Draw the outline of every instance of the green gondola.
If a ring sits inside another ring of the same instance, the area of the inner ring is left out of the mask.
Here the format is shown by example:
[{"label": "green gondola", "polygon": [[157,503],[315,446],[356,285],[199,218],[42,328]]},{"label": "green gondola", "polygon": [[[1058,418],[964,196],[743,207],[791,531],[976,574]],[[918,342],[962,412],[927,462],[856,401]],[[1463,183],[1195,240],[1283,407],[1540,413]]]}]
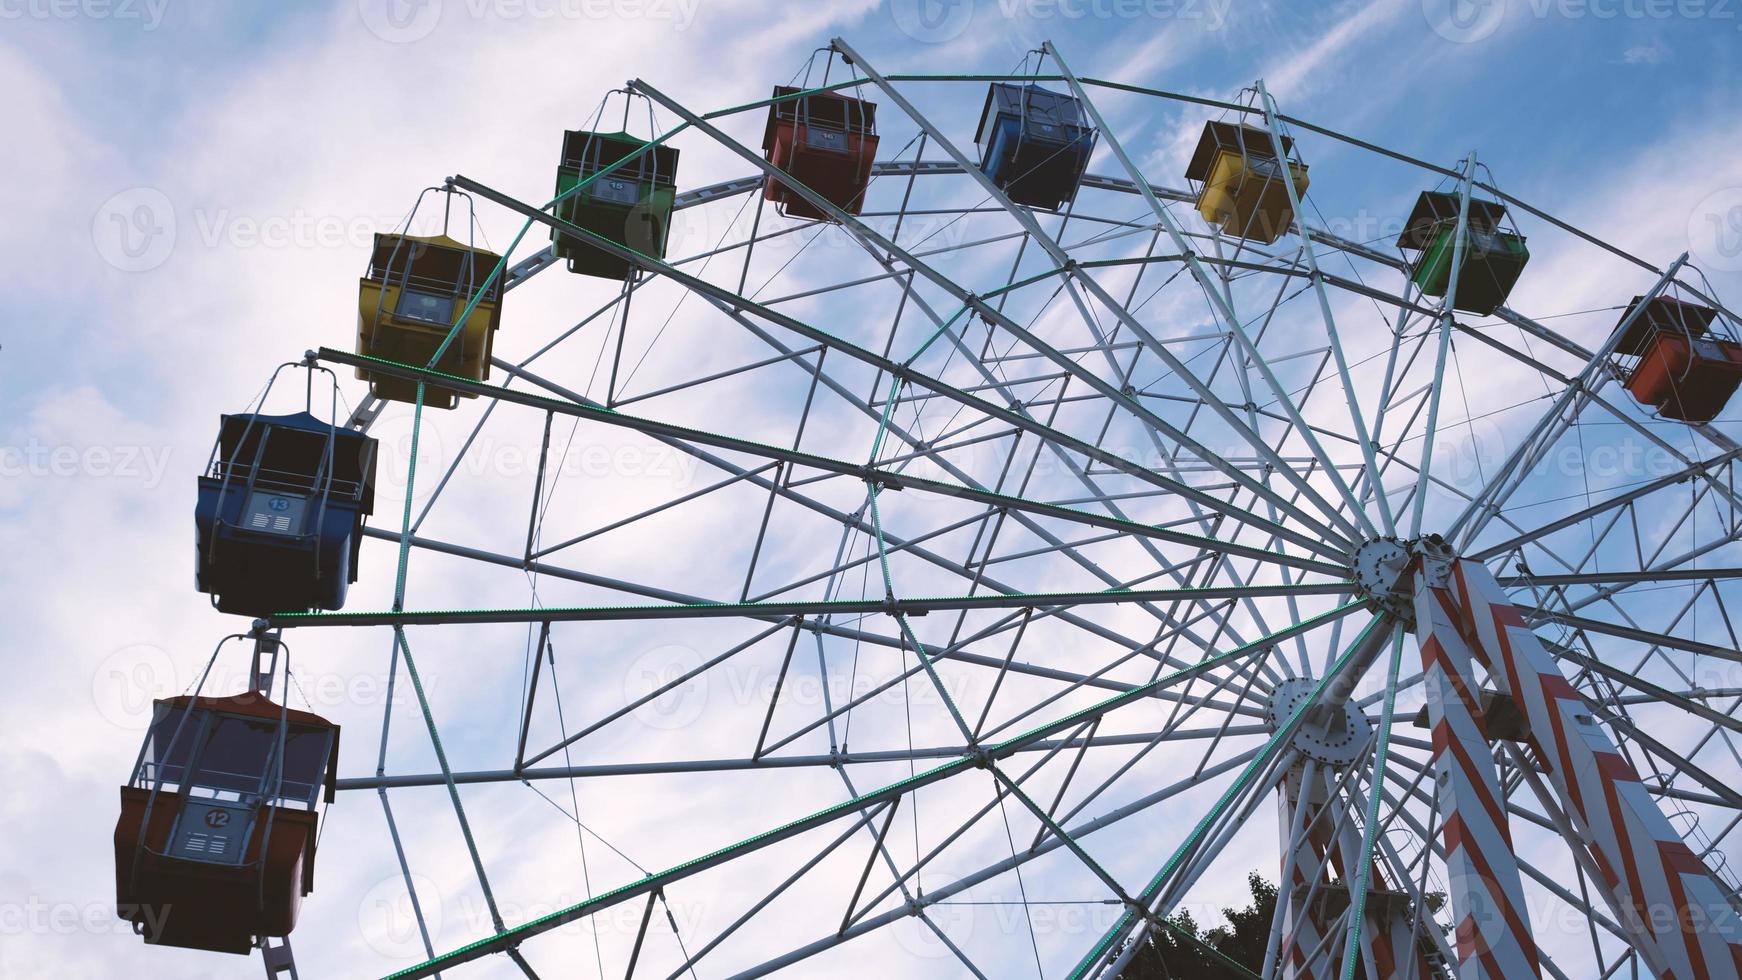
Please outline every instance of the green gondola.
[{"label": "green gondola", "polygon": [[[1523,236],[1500,226],[1505,217],[1505,207],[1495,202],[1471,199],[1468,215],[1468,230],[1453,308],[1479,315],[1489,315],[1504,304],[1530,257]],[[1421,193],[1397,246],[1418,252],[1412,267],[1412,278],[1426,296],[1444,297],[1449,289],[1454,260],[1458,209],[1457,195],[1432,191]]]},{"label": "green gondola", "polygon": [[[675,174],[680,151],[660,144],[597,179],[559,205],[557,215],[564,220],[594,234],[653,258],[664,259],[676,195]],[[624,132],[566,131],[555,189],[559,196],[649,144]],[[619,280],[627,278],[636,265],[577,236],[553,230],[554,250],[573,273]]]}]

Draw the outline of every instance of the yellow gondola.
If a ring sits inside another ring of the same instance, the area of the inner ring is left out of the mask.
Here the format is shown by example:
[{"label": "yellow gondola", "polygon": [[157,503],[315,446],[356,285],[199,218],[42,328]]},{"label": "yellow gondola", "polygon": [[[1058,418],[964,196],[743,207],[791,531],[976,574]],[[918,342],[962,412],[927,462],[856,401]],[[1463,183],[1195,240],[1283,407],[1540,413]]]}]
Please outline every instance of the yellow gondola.
[{"label": "yellow gondola", "polygon": [[1292,179],[1296,195],[1304,195],[1310,183],[1306,165],[1293,157],[1293,141],[1284,135],[1281,149],[1287,161],[1278,161],[1270,131],[1251,125],[1208,121],[1185,174],[1188,180],[1200,183],[1197,206],[1204,219],[1232,237],[1270,244],[1292,229],[1295,214],[1282,178],[1285,169]]},{"label": "yellow gondola", "polygon": [[[396,234],[376,234],[369,270],[360,282],[357,352],[363,355],[423,367],[428,365],[468,304],[500,260],[500,256],[441,235],[424,237]],[[488,380],[493,339],[500,322],[501,280],[498,276],[472,309],[461,329],[433,368],[437,371],[480,382]],[[365,367],[357,368],[357,377],[370,381],[374,395],[387,400],[415,402],[417,382],[380,375]],[[473,393],[432,386],[425,389],[425,405],[437,408],[453,408],[457,397],[474,397]]]}]

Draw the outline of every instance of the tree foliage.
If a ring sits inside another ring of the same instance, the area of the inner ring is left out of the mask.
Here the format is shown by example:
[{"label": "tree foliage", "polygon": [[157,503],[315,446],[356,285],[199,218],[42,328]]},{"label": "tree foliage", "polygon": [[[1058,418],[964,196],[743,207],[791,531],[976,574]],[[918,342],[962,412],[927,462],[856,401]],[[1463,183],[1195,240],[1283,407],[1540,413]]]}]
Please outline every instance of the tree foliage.
[{"label": "tree foliage", "polygon": [[1252,902],[1243,909],[1223,908],[1224,925],[1202,930],[1189,911],[1181,910],[1167,919],[1168,929],[1150,931],[1138,952],[1121,974],[1120,980],[1243,980],[1259,973],[1270,936],[1271,924],[1277,899],[1277,887],[1254,870],[1247,877]]}]

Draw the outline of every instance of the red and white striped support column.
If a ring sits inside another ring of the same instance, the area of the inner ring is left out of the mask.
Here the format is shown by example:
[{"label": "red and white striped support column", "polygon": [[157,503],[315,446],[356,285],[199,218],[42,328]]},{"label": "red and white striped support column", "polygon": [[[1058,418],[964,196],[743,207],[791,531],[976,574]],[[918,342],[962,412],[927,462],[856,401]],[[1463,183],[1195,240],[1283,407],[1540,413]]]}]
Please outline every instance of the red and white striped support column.
[{"label": "red and white striped support column", "polygon": [[1425,920],[1431,913],[1424,909],[1418,913],[1424,920],[1418,928],[1409,916],[1395,916],[1382,926],[1396,966],[1391,972],[1383,972],[1384,950],[1375,953],[1375,961],[1382,968],[1381,977],[1396,977],[1402,980],[1433,980],[1435,973],[1424,950],[1426,931],[1430,927]]},{"label": "red and white striped support column", "polygon": [[[1344,820],[1333,841],[1331,814],[1322,816],[1338,777],[1334,770],[1324,770],[1307,786],[1301,768],[1296,768],[1280,783],[1278,797],[1284,854],[1292,843],[1297,844],[1287,879],[1279,888],[1278,902],[1283,903],[1282,933],[1288,943],[1279,962],[1278,976],[1290,980],[1335,980],[1340,970],[1342,950],[1338,943],[1327,947],[1321,942],[1331,925],[1303,905],[1304,895],[1315,881],[1324,892],[1333,874],[1346,884],[1360,852],[1361,836],[1353,823]],[[1406,977],[1429,980],[1433,970],[1418,948],[1411,954],[1411,922],[1407,916],[1387,916],[1381,904],[1369,899],[1361,939],[1363,962],[1370,965],[1368,975],[1384,980]],[[1372,868],[1372,888],[1382,894],[1392,890],[1380,868]],[[1346,797],[1338,796],[1338,804],[1355,813],[1362,809]],[[1405,956],[1415,959],[1413,973],[1406,973],[1403,966]],[[1309,823],[1311,828],[1296,841],[1295,836]]]},{"label": "red and white striped support column", "polygon": [[1461,559],[1453,565],[1453,588],[1465,632],[1475,640],[1495,683],[1515,700],[1528,725],[1531,743],[1565,809],[1598,866],[1617,915],[1659,980],[1701,980],[1742,976],[1742,923],[1707,868],[1676,832],[1644,788],[1637,773],[1595,721],[1585,699],[1574,689],[1484,564]]},{"label": "red and white striped support column", "polygon": [[[1370,872],[1371,892],[1368,896],[1358,937],[1362,962],[1368,967],[1366,975],[1386,978],[1399,976],[1395,956],[1390,944],[1389,929],[1381,920],[1376,895],[1386,890],[1386,884],[1376,857]],[[1350,890],[1351,907],[1356,900],[1352,878],[1358,865],[1361,848],[1360,834],[1351,818],[1340,823],[1331,858],[1338,877]],[[1342,954],[1340,948],[1335,955],[1340,969]],[[1352,814],[1360,811],[1345,801]]]},{"label": "red and white striped support column", "polygon": [[[1397,894],[1376,857],[1370,871],[1370,891],[1365,906],[1364,921],[1360,935],[1361,952],[1364,964],[1371,964],[1367,975],[1384,980],[1405,977],[1404,963],[1406,957],[1416,960],[1411,976],[1420,980],[1427,980],[1433,975],[1418,946],[1411,949],[1411,916],[1390,914],[1385,904],[1377,900],[1377,896]],[[1343,821],[1332,855],[1332,863],[1342,881],[1350,882],[1359,862],[1361,850],[1361,832],[1352,821]],[[1345,801],[1351,812],[1365,812],[1353,801]]]},{"label": "red and white striped support column", "polygon": [[1418,643],[1422,658],[1433,747],[1432,766],[1439,788],[1439,809],[1449,874],[1460,980],[1513,980],[1541,976],[1536,946],[1529,926],[1521,879],[1514,855],[1494,759],[1472,673],[1472,652],[1458,630],[1445,561],[1424,555],[1415,577],[1414,603]]},{"label": "red and white striped support column", "polygon": [[[1323,935],[1321,926],[1304,906],[1304,896],[1312,882],[1324,880],[1325,845],[1329,836],[1325,821],[1314,822],[1321,807],[1314,802],[1324,799],[1325,789],[1321,781],[1315,780],[1315,785],[1304,785],[1303,771],[1297,766],[1287,774],[1279,785],[1277,796],[1280,814],[1281,842],[1286,864],[1290,865],[1288,879],[1279,883],[1278,901],[1283,903],[1282,935],[1287,938],[1287,946],[1280,952],[1278,976],[1287,980],[1327,980],[1336,967],[1323,950],[1309,965],[1307,958],[1319,949]],[[1290,844],[1296,845],[1292,862],[1286,860]],[[1310,822],[1312,827],[1305,834],[1300,833]]]}]

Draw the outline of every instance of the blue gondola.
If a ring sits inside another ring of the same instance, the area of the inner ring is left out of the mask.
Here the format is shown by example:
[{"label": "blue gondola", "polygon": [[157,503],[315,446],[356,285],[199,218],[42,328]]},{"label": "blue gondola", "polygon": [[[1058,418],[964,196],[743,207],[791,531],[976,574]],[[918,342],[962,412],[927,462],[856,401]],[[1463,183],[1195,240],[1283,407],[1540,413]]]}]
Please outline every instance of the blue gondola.
[{"label": "blue gondola", "polygon": [[377,440],[321,420],[306,411],[289,415],[240,414],[223,416],[211,467],[199,480],[196,526],[196,588],[212,595],[219,611],[257,617],[276,612],[342,608],[349,584],[356,580],[363,524],[373,509]]},{"label": "blue gondola", "polygon": [[1015,204],[1056,211],[1074,198],[1097,139],[1081,103],[1069,94],[1054,92],[1033,84],[995,83],[990,86],[978,129],[977,141],[982,150],[981,169]]}]

